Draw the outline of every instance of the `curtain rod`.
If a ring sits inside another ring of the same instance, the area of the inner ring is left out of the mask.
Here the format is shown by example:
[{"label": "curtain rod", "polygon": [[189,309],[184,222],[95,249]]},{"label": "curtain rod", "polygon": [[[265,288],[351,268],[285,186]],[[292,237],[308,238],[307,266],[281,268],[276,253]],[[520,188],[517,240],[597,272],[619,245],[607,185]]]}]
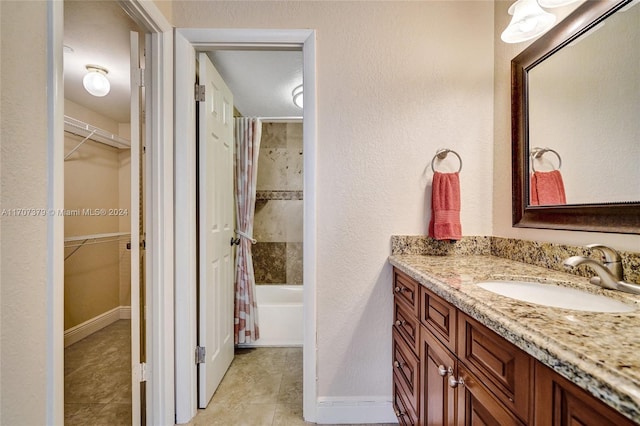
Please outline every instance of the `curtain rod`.
[{"label": "curtain rod", "polygon": [[294,122],[301,122],[303,121],[303,117],[299,116],[291,116],[287,117],[258,117],[262,122],[267,123],[273,123]]}]

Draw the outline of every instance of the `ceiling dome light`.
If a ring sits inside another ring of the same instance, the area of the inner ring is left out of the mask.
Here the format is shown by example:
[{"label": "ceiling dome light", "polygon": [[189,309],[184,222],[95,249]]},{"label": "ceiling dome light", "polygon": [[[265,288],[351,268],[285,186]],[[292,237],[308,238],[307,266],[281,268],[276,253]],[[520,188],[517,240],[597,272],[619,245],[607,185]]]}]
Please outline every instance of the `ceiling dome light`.
[{"label": "ceiling dome light", "polygon": [[578,0],[538,0],[539,5],[545,8],[554,8],[564,6],[575,2]]},{"label": "ceiling dome light", "polygon": [[294,88],[292,92],[293,102],[297,107],[302,109],[303,107],[303,85],[301,84]]},{"label": "ceiling dome light", "polygon": [[83,87],[92,95],[98,97],[104,97],[110,92],[110,83],[106,76],[108,74],[108,70],[102,67],[95,65],[86,65],[87,73],[83,79]]}]

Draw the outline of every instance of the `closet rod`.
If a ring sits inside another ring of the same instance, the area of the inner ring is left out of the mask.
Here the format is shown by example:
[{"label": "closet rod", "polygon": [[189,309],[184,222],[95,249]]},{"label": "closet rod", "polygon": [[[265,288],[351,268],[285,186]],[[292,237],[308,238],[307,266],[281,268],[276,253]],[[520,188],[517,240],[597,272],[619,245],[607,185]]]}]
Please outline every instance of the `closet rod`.
[{"label": "closet rod", "polygon": [[92,240],[106,238],[110,238],[122,236],[127,236],[131,234],[128,232],[118,232],[114,233],[109,233],[93,234],[78,236],[68,237],[64,239],[64,242],[70,242],[86,240]]},{"label": "closet rod", "polygon": [[[64,130],[68,132],[85,138],[72,152],[88,139],[120,149],[130,149],[130,142],[126,139],[94,126],[77,119],[64,115]],[[71,154],[70,152],[67,156]]]},{"label": "closet rod", "polygon": [[99,244],[104,243],[115,242],[119,241],[119,237],[124,236],[130,236],[130,233],[126,232],[120,232],[114,233],[93,234],[81,236],[69,237],[64,239],[65,244],[69,242],[75,243],[76,244],[65,245],[65,248],[76,248],[64,257],[65,261],[78,251],[82,246],[87,245]]}]

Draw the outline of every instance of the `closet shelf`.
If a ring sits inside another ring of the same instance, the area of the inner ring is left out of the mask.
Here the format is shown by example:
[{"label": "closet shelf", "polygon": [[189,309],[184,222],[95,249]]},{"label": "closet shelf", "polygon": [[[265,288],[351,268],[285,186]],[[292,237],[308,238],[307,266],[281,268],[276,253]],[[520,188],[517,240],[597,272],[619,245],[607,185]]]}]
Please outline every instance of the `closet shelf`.
[{"label": "closet shelf", "polygon": [[107,238],[111,238],[123,236],[128,236],[131,234],[128,232],[117,232],[115,233],[109,233],[93,234],[77,236],[68,237],[64,239],[64,243],[70,242],[74,242],[88,240],[95,240]]},{"label": "closet shelf", "polygon": [[84,140],[66,155],[65,159],[74,152],[88,139],[120,149],[130,149],[131,146],[130,141],[117,135],[110,133],[105,130],[99,128],[86,123],[80,120],[64,115],[64,130],[68,132],[84,138]]},{"label": "closet shelf", "polygon": [[130,236],[130,232],[119,232],[115,233],[109,233],[93,234],[78,236],[68,237],[64,239],[64,248],[76,248],[65,256],[64,260],[66,260],[84,245],[89,245],[114,242],[120,241],[120,238],[124,236]]}]

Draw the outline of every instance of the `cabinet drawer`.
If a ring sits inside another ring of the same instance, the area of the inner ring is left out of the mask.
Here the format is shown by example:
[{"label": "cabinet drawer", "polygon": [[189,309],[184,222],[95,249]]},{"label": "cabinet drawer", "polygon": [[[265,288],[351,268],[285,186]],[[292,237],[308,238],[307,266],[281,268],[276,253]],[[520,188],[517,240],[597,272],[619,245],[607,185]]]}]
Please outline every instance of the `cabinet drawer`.
[{"label": "cabinet drawer", "polygon": [[394,411],[400,425],[404,425],[411,426],[418,425],[418,417],[415,410],[406,401],[403,389],[394,380],[393,391],[393,401]]},{"label": "cabinet drawer", "polygon": [[418,354],[419,344],[419,323],[417,317],[409,312],[403,303],[399,301],[396,296],[394,299],[394,308],[393,329],[399,333],[406,341],[415,354]]},{"label": "cabinet drawer", "polygon": [[562,426],[566,425],[601,426],[630,426],[636,424],[571,382],[549,368],[536,361],[535,371],[536,383],[535,388],[536,426]]},{"label": "cabinet drawer", "polygon": [[396,330],[393,333],[393,369],[394,383],[397,383],[403,391],[407,401],[416,413],[419,406],[419,382],[420,378],[419,369],[419,363],[417,357]]},{"label": "cabinet drawer", "polygon": [[456,308],[421,285],[420,290],[421,307],[420,320],[448,349],[455,353],[456,351]]},{"label": "cabinet drawer", "polygon": [[533,365],[533,359],[525,353],[484,326],[463,313],[458,312],[458,357],[465,365],[491,392],[495,394],[504,405],[520,417],[525,423],[529,423],[532,403]]},{"label": "cabinet drawer", "polygon": [[420,286],[417,282],[405,274],[394,268],[394,283],[393,290],[396,298],[406,305],[411,313],[416,317],[418,316],[418,311],[419,295],[418,290]]}]

